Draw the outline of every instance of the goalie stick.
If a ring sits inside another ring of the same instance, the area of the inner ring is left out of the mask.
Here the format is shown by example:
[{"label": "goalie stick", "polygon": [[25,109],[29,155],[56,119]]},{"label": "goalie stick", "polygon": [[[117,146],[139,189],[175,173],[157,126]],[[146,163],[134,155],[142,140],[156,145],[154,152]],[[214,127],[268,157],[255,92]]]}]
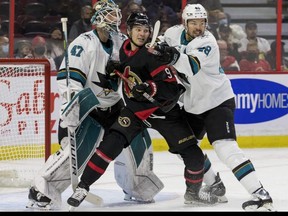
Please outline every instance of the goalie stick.
[{"label": "goalie stick", "polygon": [[[70,142],[70,167],[71,185],[74,192],[78,184],[78,172],[77,159],[76,144],[75,129],[74,131],[70,131],[67,126],[69,144]],[[70,89],[70,73],[69,68],[68,47],[67,25],[68,18],[65,17],[61,18],[62,28],[62,29],[64,36],[64,42],[63,40],[65,53],[64,57],[65,59],[65,64],[67,75],[66,79],[67,87],[67,100],[68,104],[71,100]],[[96,195],[89,192],[88,193],[85,199],[85,200],[95,205],[102,205],[103,201],[104,200],[100,197]]]}]

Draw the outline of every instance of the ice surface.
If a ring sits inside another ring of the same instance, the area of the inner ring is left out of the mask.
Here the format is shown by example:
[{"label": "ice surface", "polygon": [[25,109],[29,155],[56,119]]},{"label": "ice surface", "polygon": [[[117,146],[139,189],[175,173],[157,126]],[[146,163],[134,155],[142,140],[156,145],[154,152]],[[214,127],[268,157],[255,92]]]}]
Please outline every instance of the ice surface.
[{"label": "ice surface", "polygon": [[[229,201],[224,204],[219,204],[209,207],[193,207],[184,204],[184,199],[185,185],[183,175],[183,166],[182,162],[177,156],[167,152],[154,152],[154,171],[160,178],[163,182],[165,186],[161,192],[155,196],[155,203],[147,204],[139,204],[135,202],[130,202],[124,201],[124,195],[114,179],[113,164],[110,164],[105,174],[90,188],[90,192],[98,195],[102,197],[104,201],[103,206],[97,207],[85,201],[74,211],[90,211],[116,212],[123,211],[127,212],[140,211],[166,212],[207,211],[236,211],[240,212],[243,211],[241,207],[242,203],[251,197],[233,175],[231,171],[219,160],[213,150],[204,150],[208,155],[212,163],[213,169],[220,172],[220,175],[226,187],[227,191],[226,195]],[[273,199],[275,210],[283,212],[288,211],[288,188],[287,184],[288,180],[288,148],[261,148],[259,149],[243,149],[246,155],[253,162],[260,180]],[[28,188],[0,188],[0,211],[4,212],[21,211],[39,211],[37,210],[26,209],[28,192]],[[62,195],[63,201],[61,211],[68,211],[68,205],[66,202],[67,198],[73,193],[70,187]]]}]

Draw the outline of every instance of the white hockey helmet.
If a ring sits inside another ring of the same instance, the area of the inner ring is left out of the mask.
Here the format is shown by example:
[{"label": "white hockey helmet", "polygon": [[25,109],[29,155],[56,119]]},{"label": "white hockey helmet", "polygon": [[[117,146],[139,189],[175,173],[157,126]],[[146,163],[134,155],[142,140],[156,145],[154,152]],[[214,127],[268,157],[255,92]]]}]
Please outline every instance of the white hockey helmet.
[{"label": "white hockey helmet", "polygon": [[184,22],[185,28],[187,25],[187,21],[190,19],[206,19],[206,28],[208,25],[208,15],[206,9],[200,4],[187,4],[183,10],[182,14],[182,18]]},{"label": "white hockey helmet", "polygon": [[113,0],[101,0],[94,4],[93,9],[95,10],[95,14],[92,16],[91,21],[92,25],[96,25],[97,27],[104,28],[109,32],[119,32],[119,27],[121,23],[122,14],[117,4],[115,4]]}]

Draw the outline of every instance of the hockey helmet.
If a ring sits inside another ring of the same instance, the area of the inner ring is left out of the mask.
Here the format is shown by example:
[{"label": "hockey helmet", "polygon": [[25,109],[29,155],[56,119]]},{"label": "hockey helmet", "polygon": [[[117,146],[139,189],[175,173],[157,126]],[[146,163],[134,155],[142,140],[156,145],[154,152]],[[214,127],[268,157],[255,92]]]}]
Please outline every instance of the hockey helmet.
[{"label": "hockey helmet", "polygon": [[113,0],[101,0],[94,4],[93,9],[95,10],[95,14],[92,16],[91,21],[92,25],[95,25],[101,28],[105,28],[107,31],[112,32],[119,32],[119,27],[121,23],[122,14],[117,4],[115,4]]},{"label": "hockey helmet", "polygon": [[132,29],[134,25],[147,25],[149,28],[151,33],[152,31],[152,26],[148,17],[148,16],[142,13],[138,12],[134,13],[131,13],[128,17],[126,23],[128,31]]},{"label": "hockey helmet", "polygon": [[187,25],[187,21],[190,19],[203,19],[203,17],[206,21],[206,28],[208,24],[208,15],[206,9],[200,4],[187,4],[183,10],[182,14],[182,18],[185,26]]}]

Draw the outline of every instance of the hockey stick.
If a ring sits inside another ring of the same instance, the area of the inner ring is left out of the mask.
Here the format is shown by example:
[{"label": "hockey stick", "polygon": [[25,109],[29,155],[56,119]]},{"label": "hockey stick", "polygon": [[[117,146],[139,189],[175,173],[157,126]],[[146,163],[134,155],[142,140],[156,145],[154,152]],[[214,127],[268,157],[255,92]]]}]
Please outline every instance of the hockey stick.
[{"label": "hockey stick", "polygon": [[[166,113],[167,112],[171,110],[174,106],[174,104],[171,108],[171,106],[163,106],[163,104],[162,104],[149,95],[147,92],[144,92],[142,95],[149,101],[160,108],[162,111]],[[135,85],[135,83],[130,80],[126,77],[120,72],[116,70],[113,71],[117,74],[115,75],[117,75],[124,81],[128,84],[129,88],[132,89]]]},{"label": "hockey stick", "polygon": [[150,48],[153,47],[154,44],[156,40],[159,33],[160,27],[160,22],[161,21],[157,20],[154,26],[153,30],[153,34],[152,39],[149,46]]},{"label": "hockey stick", "polygon": [[[71,184],[74,192],[78,184],[78,170],[76,141],[75,130],[71,131],[70,131],[67,126],[68,135],[68,139],[70,143],[70,168]],[[65,61],[65,65],[67,73],[66,81],[67,87],[67,100],[68,104],[71,100],[70,87],[70,73],[69,68],[68,47],[67,25],[68,18],[61,18],[62,28],[62,30],[64,34],[64,43],[65,57],[64,55]],[[85,199],[85,200],[91,203],[96,205],[100,205],[103,203],[103,199],[100,197],[89,192],[88,193]]]},{"label": "hockey stick", "polygon": [[145,47],[149,49],[150,48],[152,48],[156,41],[157,37],[159,33],[160,27],[160,22],[158,19],[155,24],[153,29],[153,33],[151,42],[146,44]]},{"label": "hockey stick", "polygon": [[[70,168],[71,179],[72,189],[75,190],[78,184],[78,177],[77,162],[76,145],[76,141],[75,132],[68,129],[68,138],[70,142],[70,152],[71,150],[70,159]],[[68,18],[61,18],[62,25],[62,29],[64,34],[64,43],[65,57],[64,55],[65,61],[65,65],[67,74],[66,78],[67,92],[67,101],[69,104],[71,100],[70,81],[69,61],[68,54],[68,48],[67,29],[67,24]]]}]

